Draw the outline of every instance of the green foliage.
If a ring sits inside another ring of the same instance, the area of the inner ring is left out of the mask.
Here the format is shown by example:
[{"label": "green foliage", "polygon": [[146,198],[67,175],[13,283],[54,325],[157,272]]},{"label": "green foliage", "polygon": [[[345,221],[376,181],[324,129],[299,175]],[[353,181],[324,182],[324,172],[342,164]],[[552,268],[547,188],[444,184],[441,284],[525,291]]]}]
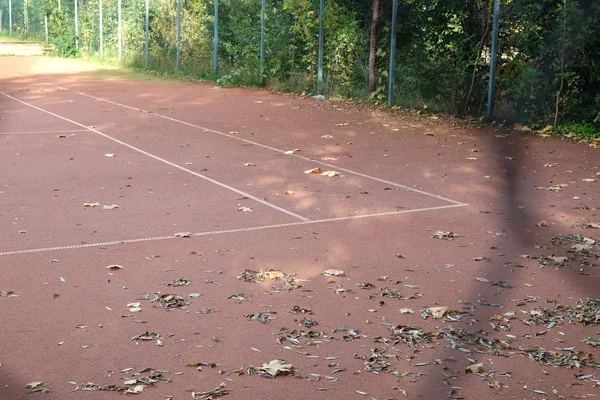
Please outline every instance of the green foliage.
[{"label": "green foliage", "polygon": [[557,127],[552,129],[552,132],[560,134],[579,140],[587,140],[600,139],[600,124],[588,123],[585,122],[583,123],[564,125],[560,125]]},{"label": "green foliage", "polygon": [[[318,66],[319,0],[269,0],[264,14],[266,29],[266,54],[265,67],[261,75],[260,50],[261,0],[221,0],[219,10],[219,68],[217,76],[213,74],[213,0],[182,0],[180,69],[175,72],[177,0],[150,0],[150,56],[147,69],[167,74],[214,80],[221,86],[262,84],[277,90],[311,93],[316,91]],[[545,125],[553,121],[558,97],[558,120],[564,126],[587,126],[580,121],[600,120],[600,51],[600,2],[567,0],[566,10],[561,0],[502,0],[495,112],[497,118],[528,124]],[[479,117],[486,106],[489,75],[492,0],[458,0],[430,1],[400,0],[394,92],[397,104],[407,108]],[[346,97],[383,104],[387,99],[390,58],[391,3],[383,0],[377,32],[376,91],[369,95],[367,91],[369,43],[372,0],[326,0],[325,7],[323,74],[324,95]],[[122,2],[123,46],[123,65],[144,69],[145,13],[143,2]],[[79,55],[74,49],[73,2],[63,2],[61,11],[56,10],[57,0],[30,0],[42,4],[41,10],[50,17],[50,35],[56,54],[70,57]],[[81,55],[98,58],[99,40],[98,0],[78,0],[80,23],[79,43]],[[117,0],[103,0],[104,61],[117,61]]]}]

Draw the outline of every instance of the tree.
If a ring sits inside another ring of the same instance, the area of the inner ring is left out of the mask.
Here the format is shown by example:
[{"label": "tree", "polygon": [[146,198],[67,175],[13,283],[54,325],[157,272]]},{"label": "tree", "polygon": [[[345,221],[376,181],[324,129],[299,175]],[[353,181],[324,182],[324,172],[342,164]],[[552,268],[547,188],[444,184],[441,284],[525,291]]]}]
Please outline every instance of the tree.
[{"label": "tree", "polygon": [[371,25],[370,37],[369,52],[369,76],[368,89],[369,93],[373,93],[376,89],[376,63],[377,41],[377,28],[379,19],[380,5],[380,0],[373,0],[372,20]]}]

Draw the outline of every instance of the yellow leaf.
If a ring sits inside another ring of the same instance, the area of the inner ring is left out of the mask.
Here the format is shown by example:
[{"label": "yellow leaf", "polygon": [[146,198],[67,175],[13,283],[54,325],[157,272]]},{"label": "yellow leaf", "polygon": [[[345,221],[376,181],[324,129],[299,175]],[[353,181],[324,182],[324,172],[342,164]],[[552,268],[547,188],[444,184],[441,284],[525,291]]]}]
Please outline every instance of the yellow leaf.
[{"label": "yellow leaf", "polygon": [[304,171],[305,174],[314,174],[322,172],[320,171],[322,170],[318,167],[316,168],[315,168]]}]

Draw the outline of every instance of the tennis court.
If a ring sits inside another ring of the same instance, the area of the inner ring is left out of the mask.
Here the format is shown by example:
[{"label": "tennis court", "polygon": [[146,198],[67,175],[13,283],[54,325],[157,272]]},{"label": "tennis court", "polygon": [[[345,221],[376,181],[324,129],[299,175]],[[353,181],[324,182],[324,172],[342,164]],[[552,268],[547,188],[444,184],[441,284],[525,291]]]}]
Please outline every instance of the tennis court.
[{"label": "tennis court", "polygon": [[[0,225],[0,260],[2,301],[0,397],[10,399],[38,397],[53,399],[110,398],[124,391],[148,398],[301,399],[350,399],[535,398],[585,396],[597,390],[598,347],[581,340],[598,337],[597,320],[577,324],[558,312],[555,323],[522,323],[536,318],[535,309],[562,306],[575,308],[598,296],[597,247],[600,165],[597,149],[493,128],[479,128],[398,112],[261,91],[164,80],[77,61],[37,57],[2,57],[0,107]],[[581,370],[542,364],[528,355],[540,348],[588,358]],[[182,296],[178,304],[164,302],[163,294]],[[283,366],[260,369],[262,364],[285,359]],[[575,243],[574,233],[590,240]]]}]

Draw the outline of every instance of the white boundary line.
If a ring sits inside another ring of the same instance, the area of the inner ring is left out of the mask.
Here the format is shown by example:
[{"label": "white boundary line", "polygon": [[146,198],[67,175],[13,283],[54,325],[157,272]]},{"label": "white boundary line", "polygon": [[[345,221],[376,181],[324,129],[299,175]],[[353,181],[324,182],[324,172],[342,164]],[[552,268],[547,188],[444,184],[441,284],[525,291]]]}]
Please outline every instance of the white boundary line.
[{"label": "white boundary line", "polygon": [[0,92],[3,95],[22,104],[43,112],[81,127],[86,128],[95,133],[110,140],[120,144],[133,150],[173,167],[198,177],[212,183],[246,197],[274,209],[300,220],[305,222],[310,221],[309,219],[273,204],[223,183],[164,159],[136,147],[106,134],[96,129],[90,128],[80,123],[31,104],[11,96],[3,92]]},{"label": "white boundary line", "polygon": [[[376,217],[422,212],[438,210],[468,206],[468,204],[453,204],[442,206],[389,212],[373,214],[358,215],[354,216],[331,218],[318,220],[297,222],[253,227],[224,230],[195,233],[191,235],[195,237],[219,235],[220,234],[249,232],[279,228],[318,224]],[[33,253],[88,248],[110,246],[121,244],[147,242],[172,239],[176,239],[175,235],[167,236],[153,237],[94,243],[89,243],[76,245],[52,247],[22,250],[0,252],[0,256],[6,256]]]},{"label": "white boundary line", "polygon": [[35,134],[45,134],[64,133],[85,132],[90,131],[90,129],[82,129],[78,130],[57,130],[35,131],[27,131],[5,132],[0,132],[0,135],[14,135]]},{"label": "white boundary line", "polygon": [[[213,133],[221,135],[267,149],[280,153],[285,154],[285,150],[278,149],[264,144],[238,137],[233,135],[197,125],[181,120],[135,107],[116,102],[66,88],[51,84],[45,83],[46,85],[54,87],[60,90],[68,91],[100,101],[127,108],[152,115],[168,120]],[[326,163],[322,161],[296,154],[291,154],[291,156],[332,168],[386,184],[398,187],[403,189],[439,199],[457,205],[466,205],[464,203],[431,193],[379,178],[341,167],[337,165]]]}]

